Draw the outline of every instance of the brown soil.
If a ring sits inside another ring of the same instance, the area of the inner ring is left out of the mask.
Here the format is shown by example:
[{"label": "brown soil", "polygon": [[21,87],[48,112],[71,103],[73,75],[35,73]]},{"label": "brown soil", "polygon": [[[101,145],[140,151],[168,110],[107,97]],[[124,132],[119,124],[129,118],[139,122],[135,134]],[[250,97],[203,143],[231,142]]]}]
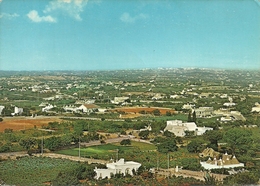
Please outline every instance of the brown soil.
[{"label": "brown soil", "polygon": [[34,118],[28,117],[9,117],[7,118],[3,118],[3,120],[4,121],[0,122],[0,132],[2,132],[6,129],[9,128],[15,130],[21,130],[33,128],[35,127],[33,126],[40,127],[44,125],[48,125],[49,122],[53,122],[55,121],[59,122],[62,120],[57,117],[38,117]]},{"label": "brown soil", "polygon": [[165,115],[167,111],[173,113],[175,113],[175,110],[168,108],[151,107],[150,107],[124,107],[120,108],[116,108],[112,111],[123,111],[127,113],[139,113],[141,111],[146,111],[147,113],[151,113],[155,110],[157,109],[161,111],[159,112],[164,115]]}]

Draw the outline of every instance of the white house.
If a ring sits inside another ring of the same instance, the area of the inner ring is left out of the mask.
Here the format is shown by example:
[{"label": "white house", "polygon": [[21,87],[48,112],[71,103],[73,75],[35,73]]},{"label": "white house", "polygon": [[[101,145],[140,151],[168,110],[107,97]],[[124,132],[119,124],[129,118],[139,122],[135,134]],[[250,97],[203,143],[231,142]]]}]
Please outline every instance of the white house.
[{"label": "white house", "polygon": [[111,100],[111,103],[116,104],[120,104],[125,102],[129,100],[130,102],[130,97],[114,97],[114,100]]},{"label": "white house", "polygon": [[231,107],[236,105],[236,103],[231,102],[227,102],[222,105],[226,107]]},{"label": "white house", "polygon": [[108,163],[106,165],[107,169],[101,169],[95,168],[94,170],[96,173],[95,179],[103,179],[107,177],[109,179],[110,179],[112,175],[119,174],[123,174],[124,176],[128,174],[132,176],[133,176],[133,170],[136,172],[141,165],[140,163],[132,161],[125,161],[124,159],[120,159],[120,160],[116,162]]},{"label": "white house", "polygon": [[259,114],[260,110],[260,105],[257,101],[257,103],[255,103],[255,107],[252,107],[251,113],[252,112],[258,112]]},{"label": "white house", "polygon": [[192,122],[188,122],[184,123],[180,120],[170,120],[172,121],[167,121],[167,125],[164,130],[165,131],[169,130],[168,131],[173,133],[176,135],[174,136],[184,137],[186,135],[185,132],[186,131],[194,131],[195,133],[195,135],[200,135],[204,134],[207,130],[213,130],[213,128],[205,127],[197,127],[196,123]]},{"label": "white house", "polygon": [[77,107],[73,105],[66,105],[62,108],[67,112],[77,112],[78,107]]},{"label": "white house", "polygon": [[195,104],[191,104],[187,103],[189,104],[184,104],[182,107],[182,109],[189,110],[193,109],[195,106]]},{"label": "white house", "polygon": [[0,114],[1,116],[3,109],[6,107],[4,106],[0,106]]},{"label": "white house", "polygon": [[10,113],[13,115],[19,115],[23,113],[23,108],[15,107],[14,108],[14,113]]},{"label": "white house", "polygon": [[76,109],[79,110],[85,113],[89,113],[93,112],[98,111],[99,106],[98,106],[94,104],[84,104],[82,105]]},{"label": "white house", "polygon": [[43,108],[42,107],[42,112],[46,112],[50,110],[55,107],[57,107],[55,105],[53,106],[52,104],[48,104],[48,105]]}]

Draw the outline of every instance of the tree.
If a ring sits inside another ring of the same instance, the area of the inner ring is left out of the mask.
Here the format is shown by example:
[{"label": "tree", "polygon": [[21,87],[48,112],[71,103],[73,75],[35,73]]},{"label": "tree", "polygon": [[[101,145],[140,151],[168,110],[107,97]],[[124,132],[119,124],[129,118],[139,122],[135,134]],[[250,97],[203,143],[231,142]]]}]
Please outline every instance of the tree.
[{"label": "tree", "polygon": [[21,139],[19,142],[19,145],[26,149],[29,155],[31,155],[31,154],[30,150],[36,146],[37,142],[38,141],[34,138],[23,138],[25,139]]},{"label": "tree", "polygon": [[0,118],[0,122],[4,121],[3,120],[3,118]]},{"label": "tree", "polygon": [[142,130],[139,134],[139,137],[143,139],[148,139],[149,133],[149,131],[147,130],[143,131]]},{"label": "tree", "polygon": [[210,146],[213,147],[214,150],[217,150],[218,145],[218,141],[222,139],[223,137],[223,135],[221,131],[217,130],[208,130],[210,131],[206,131],[205,135],[206,139],[210,141]]},{"label": "tree", "polygon": [[176,140],[172,138],[172,139],[167,140],[164,142],[157,145],[158,151],[162,153],[165,153],[177,151],[178,148],[176,144]]},{"label": "tree", "polygon": [[224,184],[227,185],[246,185],[255,184],[253,185],[257,184],[259,180],[259,175],[258,177],[257,173],[251,172],[243,172],[241,173],[240,173],[226,177],[224,180]]},{"label": "tree", "polygon": [[155,109],[154,111],[153,109],[153,114],[156,116],[160,116],[161,114],[159,109]]},{"label": "tree", "polygon": [[131,140],[129,139],[123,139],[120,143],[120,145],[131,145]]},{"label": "tree", "polygon": [[175,134],[171,132],[170,133],[167,129],[163,134],[165,136],[169,138],[174,138],[175,136]]},{"label": "tree", "polygon": [[184,133],[185,131],[185,135],[186,137],[193,136],[195,135],[195,131],[191,131],[185,130]]},{"label": "tree", "polygon": [[192,121],[191,112],[191,110],[188,115],[188,122],[191,122]]},{"label": "tree", "polygon": [[166,116],[171,116],[172,115],[170,111],[166,111]]},{"label": "tree", "polygon": [[202,170],[201,169],[201,165],[199,161],[199,159],[195,158],[185,158],[181,159],[181,164],[185,170],[186,169],[196,171]]},{"label": "tree", "polygon": [[193,114],[192,121],[196,123],[196,119],[197,121],[196,116],[196,112],[194,110]]},{"label": "tree", "polygon": [[210,175],[207,171],[205,176],[204,177],[206,186],[207,185],[219,185],[219,184],[215,176],[211,175]]},{"label": "tree", "polygon": [[227,142],[231,149],[233,153],[237,152],[241,154],[243,154],[245,153],[251,148],[252,144],[252,131],[241,128],[233,128],[229,130],[224,134],[223,139],[226,143]]},{"label": "tree", "polygon": [[187,146],[187,150],[190,152],[195,152],[196,153],[201,151],[203,142],[196,140],[194,140],[190,142]]}]

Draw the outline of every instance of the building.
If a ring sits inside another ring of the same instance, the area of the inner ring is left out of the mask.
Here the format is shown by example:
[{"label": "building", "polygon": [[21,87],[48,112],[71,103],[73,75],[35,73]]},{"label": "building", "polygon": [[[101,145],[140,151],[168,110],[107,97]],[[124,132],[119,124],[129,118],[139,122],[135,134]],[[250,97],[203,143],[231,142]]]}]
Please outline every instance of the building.
[{"label": "building", "polygon": [[240,112],[236,111],[231,111],[222,115],[224,116],[222,117],[221,117],[220,121],[224,122],[231,121],[246,121],[246,119]]},{"label": "building", "polygon": [[85,104],[81,105],[81,106],[77,108],[77,110],[82,111],[84,113],[90,113],[98,111],[99,106],[98,106],[94,104]]},{"label": "building", "polygon": [[77,112],[78,107],[77,107],[73,105],[66,105],[62,108],[66,111],[64,112]]},{"label": "building", "polygon": [[[244,167],[244,164],[239,162],[236,158],[235,155],[229,155],[226,153],[221,156],[217,153],[218,156],[211,157],[213,156],[210,155],[216,155],[216,153],[212,152],[212,149],[208,155],[209,155],[209,159],[208,160],[204,162],[200,162],[201,166],[208,170],[212,169],[231,168],[240,167]],[[200,157],[201,155],[206,153],[200,153]],[[203,152],[206,150],[207,151],[210,149],[205,149]],[[205,155],[204,157],[206,157]]]},{"label": "building", "polygon": [[260,105],[257,101],[257,103],[255,103],[255,107],[252,107],[252,108],[251,112],[255,112],[260,113]]},{"label": "building", "polygon": [[187,110],[192,110],[195,106],[195,104],[191,104],[187,103],[189,104],[184,104],[182,107],[182,109]]},{"label": "building", "polygon": [[173,133],[176,135],[174,136],[184,137],[186,135],[185,131],[190,131],[191,133],[193,130],[195,135],[200,135],[204,134],[207,130],[213,130],[213,128],[205,127],[197,127],[196,123],[192,122],[186,122],[184,123],[180,120],[170,120],[172,121],[167,121],[167,125],[164,130],[165,131],[169,130],[168,131]]},{"label": "building", "polygon": [[48,105],[43,108],[42,107],[42,112],[47,112],[57,106],[54,105],[54,107],[52,104],[48,104]]},{"label": "building", "polygon": [[121,104],[126,102],[130,102],[130,97],[114,97],[114,100],[111,100],[111,103],[116,104]]},{"label": "building", "polygon": [[17,115],[21,115],[23,112],[23,108],[15,107],[14,108],[14,113],[11,113],[11,115],[14,115],[12,116]]},{"label": "building", "polygon": [[196,109],[194,109],[194,110],[196,114],[197,117],[200,118],[211,117],[213,115],[213,111],[214,111],[213,107],[200,107]]},{"label": "building", "polygon": [[230,102],[226,102],[228,103],[224,103],[223,106],[228,107],[232,107],[236,105],[236,103]]},{"label": "building", "polygon": [[2,112],[5,107],[6,106],[0,106],[0,115],[2,115]]},{"label": "building", "polygon": [[123,174],[124,176],[128,174],[132,176],[133,176],[133,170],[136,172],[141,165],[140,163],[132,161],[125,161],[124,159],[120,159],[120,160],[116,162],[108,163],[106,165],[107,169],[101,169],[95,168],[94,170],[96,173],[95,179],[102,179],[106,178],[110,179],[112,175],[119,174]]}]

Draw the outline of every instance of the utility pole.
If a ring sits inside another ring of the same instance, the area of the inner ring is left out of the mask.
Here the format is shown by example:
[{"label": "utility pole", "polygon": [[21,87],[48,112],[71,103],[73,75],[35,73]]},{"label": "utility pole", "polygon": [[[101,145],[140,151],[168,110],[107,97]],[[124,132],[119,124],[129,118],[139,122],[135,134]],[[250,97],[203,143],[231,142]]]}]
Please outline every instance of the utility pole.
[{"label": "utility pole", "polygon": [[41,147],[41,155],[43,155],[43,136],[42,134]]},{"label": "utility pole", "polygon": [[79,139],[79,158],[81,158],[80,151],[80,136]]},{"label": "utility pole", "polygon": [[168,172],[170,176],[169,164],[169,152],[168,155],[168,159],[167,157],[168,161]]},{"label": "utility pole", "polygon": [[118,161],[118,155],[119,149],[117,149],[117,154],[116,161]]},{"label": "utility pole", "polygon": [[157,170],[159,170],[159,158],[157,153]]}]

